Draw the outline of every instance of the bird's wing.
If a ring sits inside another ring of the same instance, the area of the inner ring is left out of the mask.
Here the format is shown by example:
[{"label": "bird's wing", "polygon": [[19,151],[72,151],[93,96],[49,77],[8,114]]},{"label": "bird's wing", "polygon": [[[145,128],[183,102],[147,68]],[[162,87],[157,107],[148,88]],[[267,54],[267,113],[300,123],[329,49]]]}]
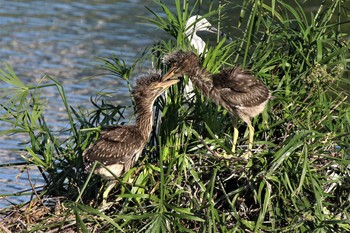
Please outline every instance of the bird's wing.
[{"label": "bird's wing", "polygon": [[143,149],[143,145],[142,140],[138,140],[127,143],[128,142],[120,142],[112,141],[105,139],[100,139],[88,149],[85,154],[85,159],[90,163],[97,161],[99,161],[105,165],[116,164],[123,164],[129,160]]},{"label": "bird's wing", "polygon": [[232,89],[232,91],[245,93],[250,91],[252,87],[257,85],[261,85],[261,82],[254,77],[250,71],[242,69],[243,68],[238,67],[234,67],[234,68],[225,69],[220,72],[220,73],[213,75],[213,82],[215,87],[222,88],[228,88]]},{"label": "bird's wing", "polygon": [[269,93],[267,89],[263,86],[259,86],[258,88],[254,88],[251,92],[238,92],[234,91],[230,88],[221,88],[219,92],[220,97],[222,101],[225,104],[222,104],[225,108],[230,109],[235,108],[254,107],[259,105],[266,101],[269,97]]},{"label": "bird's wing", "polygon": [[123,164],[136,154],[140,152],[143,148],[144,140],[137,129],[131,126],[123,126],[119,127],[111,128],[105,131],[102,131],[99,139],[87,149],[84,152],[84,156],[86,161],[90,163],[97,161],[103,162],[104,165],[108,165],[118,163]]},{"label": "bird's wing", "polygon": [[117,125],[115,126],[109,126],[102,131],[100,133],[100,138],[103,139],[110,141],[120,142],[124,142],[129,141],[131,137],[136,137],[134,136],[139,135],[138,130],[135,125],[125,126]]},{"label": "bird's wing", "polygon": [[213,79],[214,87],[212,92],[219,96],[223,103],[224,107],[229,109],[233,108],[252,107],[256,106],[264,102],[269,98],[270,94],[267,88],[263,84],[260,80],[256,79],[250,72],[239,67],[227,69],[222,70],[219,74],[213,75]]}]

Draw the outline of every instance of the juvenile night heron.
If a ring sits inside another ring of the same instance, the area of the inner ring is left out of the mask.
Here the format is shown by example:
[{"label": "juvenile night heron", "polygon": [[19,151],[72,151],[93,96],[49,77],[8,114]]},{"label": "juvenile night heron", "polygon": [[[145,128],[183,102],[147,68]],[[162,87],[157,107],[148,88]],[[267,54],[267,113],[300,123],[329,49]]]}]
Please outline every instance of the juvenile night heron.
[{"label": "juvenile night heron", "polygon": [[175,52],[165,55],[163,59],[163,63],[171,67],[167,74],[164,75],[164,79],[168,79],[174,77],[180,77],[184,75],[188,75],[195,87],[199,89],[205,96],[213,100],[214,103],[223,107],[229,111],[233,118],[234,133],[233,138],[232,152],[235,152],[238,136],[238,130],[236,126],[237,122],[237,116],[241,118],[248,125],[249,131],[249,137],[248,154],[252,150],[254,129],[251,123],[251,119],[262,112],[271,96],[270,92],[264,84],[253,76],[250,72],[239,67],[235,67],[222,70],[219,74],[212,74],[208,71],[200,64],[200,60],[198,56],[192,52],[175,51]]},{"label": "juvenile night heron", "polygon": [[[136,124],[124,126],[121,125],[110,127],[106,131],[102,131],[98,140],[92,145],[84,151],[83,155],[85,159],[86,169],[87,171],[91,170],[93,164],[96,160],[101,163],[114,173],[117,177],[121,176],[133,166],[140,156],[152,130],[153,117],[153,105],[157,97],[163,93],[167,88],[179,81],[178,79],[165,79],[156,73],[148,75],[139,79],[132,93],[135,101]],[[115,177],[102,166],[98,166],[94,172],[108,179]]]}]

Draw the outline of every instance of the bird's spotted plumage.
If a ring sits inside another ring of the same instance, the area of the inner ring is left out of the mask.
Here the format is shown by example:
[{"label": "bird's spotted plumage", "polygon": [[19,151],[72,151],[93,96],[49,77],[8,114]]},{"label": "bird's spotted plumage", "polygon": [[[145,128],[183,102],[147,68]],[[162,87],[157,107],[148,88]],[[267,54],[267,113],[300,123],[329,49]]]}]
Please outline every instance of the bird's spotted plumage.
[{"label": "bird's spotted plumage", "polygon": [[180,76],[187,75],[191,77],[196,76],[197,72],[202,70],[197,69],[202,66],[201,65],[200,63],[201,61],[199,57],[194,53],[190,51],[191,52],[187,52],[177,51],[176,52],[168,54],[166,54],[163,58],[163,64],[173,68],[174,70],[175,75]]},{"label": "bird's spotted plumage", "polygon": [[212,75],[213,85],[213,90],[211,91],[222,93],[220,94],[225,102],[229,102],[232,106],[231,108],[238,107],[254,107],[264,103],[264,102],[270,98],[270,92],[262,82],[254,77],[250,71],[245,70],[240,67],[233,67],[235,68],[223,69],[220,73]]},{"label": "bird's spotted plumage", "polygon": [[[121,126],[109,127],[108,129],[101,132],[99,140],[85,151],[86,168],[88,171],[96,160],[100,162],[107,167],[116,164],[124,165],[119,172],[115,172],[117,176],[121,175],[121,174],[130,169],[137,160],[143,149],[145,140],[143,138],[136,125],[129,126]],[[100,173],[98,169],[97,168],[97,173]],[[132,138],[134,140],[129,140]]]},{"label": "bird's spotted plumage", "polygon": [[[245,70],[240,67],[236,67],[225,69],[216,74],[213,74],[208,71],[201,65],[200,59],[194,52],[185,52],[181,50],[165,55],[163,59],[163,63],[171,67],[169,71],[165,76],[176,77],[188,75],[193,84],[202,92],[202,94],[211,99],[212,101],[228,110],[233,116],[238,116],[247,123],[250,130],[250,134],[252,134],[253,129],[250,118],[254,117],[261,113],[271,96],[268,88],[249,71]],[[252,142],[252,135],[250,135],[250,146]]]},{"label": "bird's spotted plumage", "polygon": [[140,89],[144,89],[151,85],[162,81],[162,77],[159,73],[155,73],[148,76],[143,76],[139,78],[136,82],[136,85],[134,91],[133,89],[133,94],[137,94],[137,93]]},{"label": "bird's spotted plumage", "polygon": [[[96,160],[101,163],[111,170],[116,176],[121,176],[133,166],[141,154],[150,134],[152,127],[152,107],[155,100],[167,88],[179,81],[173,79],[167,80],[163,80],[159,73],[155,73],[139,78],[132,93],[135,101],[136,124],[134,125],[123,126],[119,125],[115,126],[110,126],[101,132],[99,138],[95,143],[85,150],[83,154],[85,161],[85,165],[87,170],[91,169]],[[108,178],[113,178],[112,174],[102,167],[100,166],[94,172]]]}]

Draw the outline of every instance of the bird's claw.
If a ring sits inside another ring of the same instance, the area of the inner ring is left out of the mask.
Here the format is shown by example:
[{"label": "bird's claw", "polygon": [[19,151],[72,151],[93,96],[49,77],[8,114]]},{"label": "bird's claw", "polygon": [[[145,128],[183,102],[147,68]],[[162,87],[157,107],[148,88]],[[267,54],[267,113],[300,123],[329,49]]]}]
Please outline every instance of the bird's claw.
[{"label": "bird's claw", "polygon": [[106,210],[110,209],[110,207],[115,203],[113,202],[108,202],[105,200],[103,200],[102,207],[101,206],[100,211],[102,211],[102,212]]},{"label": "bird's claw", "polygon": [[249,160],[252,155],[252,151],[250,150],[246,151],[244,154],[243,152],[242,158],[246,159],[244,160]]}]

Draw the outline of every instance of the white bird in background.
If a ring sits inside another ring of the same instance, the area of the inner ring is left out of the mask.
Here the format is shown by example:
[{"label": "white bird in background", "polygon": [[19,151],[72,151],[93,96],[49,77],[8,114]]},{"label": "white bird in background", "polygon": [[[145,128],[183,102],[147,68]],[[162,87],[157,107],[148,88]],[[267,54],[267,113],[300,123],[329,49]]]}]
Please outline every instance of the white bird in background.
[{"label": "white bird in background", "polygon": [[213,33],[217,33],[219,31],[209,23],[208,20],[199,15],[194,15],[187,20],[185,34],[188,39],[189,40],[191,45],[197,50],[198,54],[203,54],[205,49],[206,45],[202,38],[199,37],[196,33],[200,31],[204,31]]},{"label": "white bird in background", "polygon": [[[206,44],[202,38],[197,35],[197,32],[201,31],[205,32],[204,31],[213,33],[217,33],[218,31],[216,28],[211,25],[207,19],[199,15],[195,15],[190,17],[187,21],[186,25],[185,34],[187,38],[190,42],[191,46],[196,49],[199,55],[205,55],[206,49]],[[193,89],[193,85],[190,79],[184,89],[184,93],[187,98],[191,98],[195,95],[192,93]]]}]

